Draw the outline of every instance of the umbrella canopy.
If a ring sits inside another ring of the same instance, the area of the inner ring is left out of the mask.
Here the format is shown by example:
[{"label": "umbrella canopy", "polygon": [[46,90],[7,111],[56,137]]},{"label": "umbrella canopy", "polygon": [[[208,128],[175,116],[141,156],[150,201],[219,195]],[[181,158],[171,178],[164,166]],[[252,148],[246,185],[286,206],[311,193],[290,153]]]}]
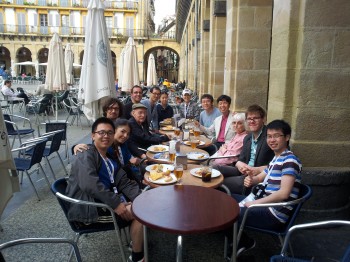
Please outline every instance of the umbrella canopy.
[{"label": "umbrella canopy", "polygon": [[123,64],[123,73],[121,85],[122,91],[130,92],[131,88],[135,85],[139,85],[139,75],[138,68],[137,55],[136,46],[132,37],[129,37],[125,47],[124,61]]},{"label": "umbrella canopy", "polygon": [[74,56],[73,52],[71,48],[71,46],[69,43],[66,45],[65,52],[65,64],[66,74],[67,84],[71,85],[74,83],[73,68],[73,64]]},{"label": "umbrella canopy", "polygon": [[118,87],[120,88],[121,86],[123,74],[123,69],[124,59],[125,49],[123,48],[120,54],[119,64],[118,73]]},{"label": "umbrella canopy", "polygon": [[64,56],[62,44],[61,40],[56,32],[54,33],[52,38],[50,42],[49,49],[48,62],[46,74],[46,79],[45,83],[48,87],[48,89],[52,91],[61,90],[65,90],[67,86],[66,76],[65,71]]},{"label": "umbrella canopy", "polygon": [[150,86],[157,85],[157,77],[156,73],[155,60],[153,54],[150,54],[148,61],[147,76],[147,85]]},{"label": "umbrella canopy", "polygon": [[[54,33],[49,46],[49,52],[47,66],[45,82],[46,85],[50,91],[55,91],[64,90],[67,88],[67,84],[65,70],[63,49],[61,40],[56,32]],[[58,117],[58,111],[57,98],[56,101],[56,121]]]},{"label": "umbrella canopy", "polygon": [[35,66],[35,62],[30,61],[27,61],[23,62],[16,63],[13,65],[22,65],[24,66],[28,65]]},{"label": "umbrella canopy", "polygon": [[116,92],[114,84],[114,78],[112,60],[110,47],[107,29],[104,14],[105,7],[100,0],[90,0],[88,7],[88,11],[86,19],[85,36],[85,44],[83,62],[81,72],[79,88],[79,98],[83,100],[84,104],[84,113],[89,120],[94,120],[102,115],[101,101],[111,96],[116,97]]}]

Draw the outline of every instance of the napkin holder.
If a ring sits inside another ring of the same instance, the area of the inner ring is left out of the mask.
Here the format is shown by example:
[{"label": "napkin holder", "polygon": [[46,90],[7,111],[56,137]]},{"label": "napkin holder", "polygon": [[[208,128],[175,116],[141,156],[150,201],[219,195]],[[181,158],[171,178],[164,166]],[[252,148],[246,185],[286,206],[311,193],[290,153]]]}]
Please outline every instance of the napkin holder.
[{"label": "napkin holder", "polygon": [[180,154],[176,156],[176,164],[181,164],[183,165],[183,169],[186,170],[187,170],[187,156],[185,155]]}]

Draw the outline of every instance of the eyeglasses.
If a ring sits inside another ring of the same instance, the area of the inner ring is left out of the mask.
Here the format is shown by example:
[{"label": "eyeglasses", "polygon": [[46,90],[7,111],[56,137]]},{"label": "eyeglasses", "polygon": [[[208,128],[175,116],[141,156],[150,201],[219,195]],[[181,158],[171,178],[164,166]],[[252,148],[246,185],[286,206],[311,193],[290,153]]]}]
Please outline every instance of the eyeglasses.
[{"label": "eyeglasses", "polygon": [[99,135],[99,136],[103,136],[101,137],[108,135],[106,136],[111,136],[115,134],[115,132],[113,131],[109,131],[102,130],[98,131],[93,132]]},{"label": "eyeglasses", "polygon": [[142,92],[133,92],[133,94],[142,94]]},{"label": "eyeglasses", "polygon": [[255,122],[260,119],[262,118],[260,117],[250,117],[252,118],[247,118],[246,121],[249,122]]},{"label": "eyeglasses", "polygon": [[156,92],[152,93],[153,95],[160,96],[162,94],[160,93],[154,93]]},{"label": "eyeglasses", "polygon": [[113,111],[119,111],[119,107],[110,107],[106,110]]},{"label": "eyeglasses", "polygon": [[269,140],[273,139],[277,139],[281,137],[282,137],[286,136],[282,134],[276,134],[272,135],[267,135],[267,139]]}]

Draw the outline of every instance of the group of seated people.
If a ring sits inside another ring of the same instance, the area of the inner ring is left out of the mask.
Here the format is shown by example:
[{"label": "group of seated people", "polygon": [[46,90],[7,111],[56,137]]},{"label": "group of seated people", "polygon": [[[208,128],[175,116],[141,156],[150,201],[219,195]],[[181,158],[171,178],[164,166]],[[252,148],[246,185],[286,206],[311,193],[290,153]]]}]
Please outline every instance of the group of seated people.
[{"label": "group of seated people", "polygon": [[[133,201],[141,191],[143,184],[143,168],[139,168],[140,164],[146,159],[145,151],[150,146],[171,140],[171,136],[163,134],[159,131],[159,122],[172,116],[174,112],[168,104],[168,94],[162,93],[158,87],[150,88],[150,98],[141,102],[142,96],[142,87],[134,86],[131,90],[131,102],[124,105],[116,98],[108,98],[103,106],[103,116],[95,121],[92,127],[91,137],[93,141],[92,145],[79,144],[72,148],[76,156],[72,164],[72,169],[67,191],[68,196],[84,200],[100,201],[112,207],[118,216],[121,227],[131,225],[132,253],[128,261],[142,261],[143,256],[142,245],[143,241],[141,224],[135,220],[130,210]],[[266,203],[287,201],[298,198],[300,180],[301,162],[289,149],[289,143],[291,136],[291,129],[288,123],[282,120],[275,120],[266,125],[266,111],[258,105],[252,105],[248,107],[245,113],[235,113],[230,111],[231,97],[222,94],[217,100],[218,108],[214,107],[214,99],[209,93],[201,96],[202,112],[196,102],[191,101],[191,91],[186,88],[183,92],[184,101],[180,107],[180,116],[186,118],[195,120],[195,124],[209,137],[213,138],[213,145],[206,149],[215,156],[230,156],[226,158],[216,159],[212,166],[224,175],[224,183],[229,189],[236,200],[242,204],[240,218],[242,217],[247,207],[255,203]],[[251,213],[248,217],[246,224],[253,225],[257,222],[265,228],[279,228],[285,224],[292,212],[289,207],[259,210]],[[86,224],[100,221],[105,219],[105,214],[100,210],[96,209],[82,210],[72,204],[69,213],[71,220],[81,222]],[[244,235],[239,245],[238,254],[255,246],[255,242]],[[244,199],[251,192],[252,186],[262,182],[265,189],[252,199]],[[260,220],[255,220],[258,215]]]}]

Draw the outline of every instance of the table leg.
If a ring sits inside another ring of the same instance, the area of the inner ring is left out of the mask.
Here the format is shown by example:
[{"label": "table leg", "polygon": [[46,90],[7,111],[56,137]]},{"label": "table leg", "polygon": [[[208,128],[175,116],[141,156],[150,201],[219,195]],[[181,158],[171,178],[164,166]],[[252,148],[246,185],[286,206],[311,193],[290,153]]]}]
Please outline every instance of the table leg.
[{"label": "table leg", "polygon": [[176,257],[176,262],[182,262],[182,236],[180,235],[179,234],[177,242]]},{"label": "table leg", "polygon": [[237,233],[238,225],[237,221],[236,221],[233,226],[233,247],[232,251],[231,262],[236,262],[237,258],[237,245],[238,247],[237,238]]},{"label": "table leg", "polygon": [[147,231],[147,227],[145,226],[143,226],[143,230],[144,242],[144,258],[145,262],[146,262],[150,261],[148,259],[148,242]]}]

